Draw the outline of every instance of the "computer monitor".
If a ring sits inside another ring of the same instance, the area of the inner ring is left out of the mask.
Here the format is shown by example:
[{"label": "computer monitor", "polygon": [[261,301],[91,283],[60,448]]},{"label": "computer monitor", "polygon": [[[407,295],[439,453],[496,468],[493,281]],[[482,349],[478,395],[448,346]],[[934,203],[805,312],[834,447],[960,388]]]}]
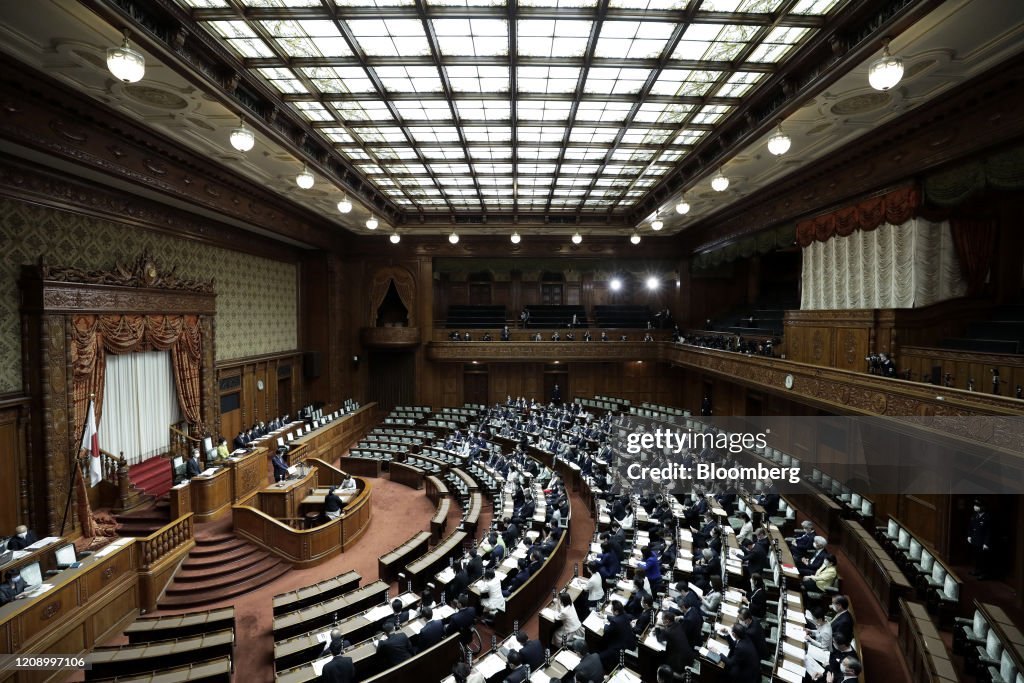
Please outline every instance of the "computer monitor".
[{"label": "computer monitor", "polygon": [[20,570],[20,575],[28,589],[38,586],[42,583],[42,576],[40,566],[38,562],[37,562],[24,566]]},{"label": "computer monitor", "polygon": [[284,446],[285,442],[283,437],[277,437],[276,442],[279,447]]},{"label": "computer monitor", "polygon": [[214,449],[212,438],[208,436],[203,439],[203,452],[208,453]]},{"label": "computer monitor", "polygon": [[56,564],[60,567],[67,567],[74,564],[77,560],[74,544],[66,544],[56,550],[55,555]]}]

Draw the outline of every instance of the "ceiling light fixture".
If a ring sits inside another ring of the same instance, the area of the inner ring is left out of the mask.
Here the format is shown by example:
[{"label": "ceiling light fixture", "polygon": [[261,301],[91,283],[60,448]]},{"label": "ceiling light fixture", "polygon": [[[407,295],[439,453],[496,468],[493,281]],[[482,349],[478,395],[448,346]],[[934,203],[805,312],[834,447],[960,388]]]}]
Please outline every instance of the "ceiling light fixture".
[{"label": "ceiling light fixture", "polygon": [[621,290],[623,285],[621,278],[613,278],[609,284],[611,290],[617,292]]},{"label": "ceiling light fixture", "polygon": [[307,165],[305,163],[302,170],[295,178],[296,184],[302,189],[309,189],[313,186],[315,179],[312,173],[308,169]]},{"label": "ceiling light fixture", "polygon": [[676,204],[675,209],[678,214],[684,215],[690,211],[690,205],[686,200],[682,200]]},{"label": "ceiling light fixture", "polygon": [[729,179],[723,175],[721,168],[720,168],[715,176],[712,178],[711,183],[712,188],[716,191],[721,192],[725,191],[729,186]]},{"label": "ceiling light fixture", "polygon": [[769,151],[772,155],[779,156],[783,155],[791,148],[791,139],[782,129],[780,121],[775,132],[768,140],[767,146]]},{"label": "ceiling light fixture", "polygon": [[514,244],[519,244],[521,240],[521,237],[518,232],[513,232],[511,236],[510,237],[511,242]]},{"label": "ceiling light fixture", "polygon": [[106,61],[108,68],[113,75],[124,83],[133,83],[142,79],[145,72],[145,61],[143,55],[130,47],[128,36],[130,31],[125,30],[121,47],[109,48],[106,52]]},{"label": "ceiling light fixture", "polygon": [[392,244],[397,244],[399,243],[401,239],[400,235],[397,232],[390,234],[389,239]]},{"label": "ceiling light fixture", "polygon": [[889,52],[889,41],[885,40],[883,47],[882,55],[869,66],[869,83],[875,90],[886,91],[896,86],[902,78],[904,73],[904,66],[901,58],[891,56]]},{"label": "ceiling light fixture", "polygon": [[346,214],[352,211],[353,206],[351,202],[347,197],[347,195],[343,195],[342,200],[337,203],[337,208],[340,213]]},{"label": "ceiling light fixture", "polygon": [[369,230],[376,230],[379,225],[379,222],[372,214],[367,220],[365,224]]},{"label": "ceiling light fixture", "polygon": [[639,244],[641,240],[641,236],[636,232],[635,232],[631,235],[630,240],[630,241],[633,245],[637,245]]},{"label": "ceiling light fixture", "polygon": [[577,232],[572,236],[571,240],[573,244],[579,245],[582,241],[583,238],[579,232]]},{"label": "ceiling light fixture", "polygon": [[653,276],[649,276],[646,281],[646,285],[647,289],[652,290],[656,290],[659,288],[660,284],[659,280]]},{"label": "ceiling light fixture", "polygon": [[244,120],[240,120],[240,126],[232,130],[230,136],[230,143],[232,147],[241,152],[248,152],[253,148],[255,139],[253,132],[245,126]]},{"label": "ceiling light fixture", "polygon": [[656,212],[654,220],[651,221],[650,226],[652,230],[656,232],[661,230],[664,227],[664,223]]},{"label": "ceiling light fixture", "polygon": [[449,236],[448,239],[451,244],[457,244],[459,241],[459,236],[456,232],[452,232]]}]

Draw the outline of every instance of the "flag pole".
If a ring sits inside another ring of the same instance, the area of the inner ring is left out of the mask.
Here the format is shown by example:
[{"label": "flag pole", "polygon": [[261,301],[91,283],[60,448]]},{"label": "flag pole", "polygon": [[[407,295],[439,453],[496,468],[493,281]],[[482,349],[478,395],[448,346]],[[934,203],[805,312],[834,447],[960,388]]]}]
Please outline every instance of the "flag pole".
[{"label": "flag pole", "polygon": [[89,428],[88,423],[88,409],[92,406],[95,396],[94,392],[89,394],[89,403],[87,407],[86,418],[83,424],[83,428],[79,440],[80,447],[73,461],[73,466],[70,472],[66,502],[61,525],[60,532],[61,538],[63,536],[70,510],[71,501],[75,480],[75,469],[80,467],[81,452],[82,450],[81,444],[85,434],[85,430]]}]

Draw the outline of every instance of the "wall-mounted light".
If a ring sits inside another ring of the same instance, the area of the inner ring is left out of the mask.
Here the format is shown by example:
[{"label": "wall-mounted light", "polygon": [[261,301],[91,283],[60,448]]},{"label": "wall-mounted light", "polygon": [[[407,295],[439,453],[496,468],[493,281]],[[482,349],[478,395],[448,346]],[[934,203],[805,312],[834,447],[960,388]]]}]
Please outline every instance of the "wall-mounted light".
[{"label": "wall-mounted light", "polygon": [[780,121],[776,130],[769,139],[767,145],[769,152],[776,156],[780,156],[786,153],[791,148],[791,139],[782,129]]},{"label": "wall-mounted light", "polygon": [[106,52],[106,63],[112,75],[125,83],[133,83],[142,79],[145,72],[145,60],[142,54],[130,47],[128,36],[130,31],[125,30],[121,47],[109,48]]},{"label": "wall-mounted light", "polygon": [[890,55],[889,50],[889,41],[887,40],[883,47],[882,55],[869,66],[869,83],[875,90],[886,91],[896,86],[902,79],[904,72],[904,66],[901,58]]},{"label": "wall-mounted light", "polygon": [[712,188],[716,191],[721,192],[725,191],[729,186],[729,179],[725,176],[720,168],[715,176],[712,178],[711,183]]},{"label": "wall-mounted light", "polygon": [[657,290],[660,286],[660,281],[655,276],[649,276],[646,281],[646,286],[648,290]]},{"label": "wall-mounted light", "polygon": [[459,235],[455,232],[451,232],[448,238],[448,239],[450,243],[454,245],[458,243],[460,238],[459,239]]},{"label": "wall-mounted light", "polygon": [[313,186],[315,179],[312,173],[308,169],[308,167],[305,163],[301,172],[295,177],[296,184],[302,189],[309,189]]},{"label": "wall-mounted light", "polygon": [[617,292],[621,290],[623,285],[621,278],[613,278],[609,284],[611,291]]},{"label": "wall-mounted light", "polygon": [[244,120],[240,120],[240,125],[232,130],[229,139],[232,147],[241,152],[245,152],[249,151],[253,148],[255,139],[254,133],[245,126]]}]

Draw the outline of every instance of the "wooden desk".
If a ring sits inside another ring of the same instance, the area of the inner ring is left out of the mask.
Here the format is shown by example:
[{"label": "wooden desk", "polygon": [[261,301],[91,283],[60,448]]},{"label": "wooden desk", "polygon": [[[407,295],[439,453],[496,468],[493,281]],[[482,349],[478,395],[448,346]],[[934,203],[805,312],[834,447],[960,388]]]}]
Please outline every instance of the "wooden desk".
[{"label": "wooden desk", "polygon": [[450,509],[450,499],[446,497],[440,499],[435,513],[430,522],[431,530],[431,542],[437,543],[447,528],[447,521]]},{"label": "wooden desk", "polygon": [[388,595],[389,587],[387,583],[379,580],[331,599],[279,616],[274,617],[272,630],[275,641],[280,641],[321,628],[329,627],[337,619],[344,619],[359,613],[372,606],[383,603]]},{"label": "wooden desk", "polygon": [[908,665],[913,683],[954,683],[958,678],[949,654],[932,619],[924,605],[914,602],[909,602],[901,598],[899,602],[899,613],[898,617],[899,629],[899,644]]},{"label": "wooden desk", "polygon": [[275,595],[273,599],[273,615],[276,617],[335,598],[357,589],[362,577],[355,571],[349,571],[342,575],[330,578],[312,585],[300,588],[281,594]]},{"label": "wooden desk", "polygon": [[257,449],[236,459],[229,459],[218,461],[218,463],[227,467],[231,474],[231,502],[236,503],[246,500],[252,496],[261,488],[265,486],[269,476],[269,462],[268,451],[264,449]]},{"label": "wooden desk", "polygon": [[495,631],[501,633],[509,633],[515,620],[522,624],[550,597],[552,587],[557,585],[559,577],[565,565],[569,542],[567,529],[561,536],[556,546],[540,568],[523,584],[506,599],[506,609],[495,616]]},{"label": "wooden desk", "polygon": [[437,476],[430,475],[426,477],[425,482],[426,496],[436,505],[440,499],[449,497],[448,486]]},{"label": "wooden desk", "polygon": [[413,590],[420,591],[435,573],[447,566],[449,557],[453,557],[462,551],[463,544],[467,542],[470,538],[465,531],[455,531],[445,538],[427,554],[406,566],[405,573],[409,580],[413,582]]},{"label": "wooden desk", "polygon": [[381,475],[382,463],[380,459],[347,456],[341,459],[338,466],[346,472],[354,476],[371,477],[379,478]]},{"label": "wooden desk", "polygon": [[390,477],[391,481],[416,489],[422,488],[425,474],[423,470],[418,467],[399,462],[392,462],[389,467]]},{"label": "wooden desk", "polygon": [[299,517],[299,503],[318,486],[318,472],[317,468],[312,468],[303,476],[297,479],[289,480],[263,488],[257,495],[257,507],[266,514],[277,519],[293,519]]},{"label": "wooden desk", "polygon": [[379,557],[379,575],[381,579],[389,582],[397,580],[400,568],[422,556],[428,550],[431,533],[427,531],[418,533],[401,545],[386,554]]},{"label": "wooden desk", "polygon": [[84,673],[86,680],[117,677],[155,671],[184,663],[193,663],[215,658],[233,655],[234,639],[234,630],[224,630],[208,634],[155,643],[96,648],[90,653],[89,658],[92,668]]},{"label": "wooden desk", "polygon": [[899,614],[898,599],[910,595],[912,587],[901,570],[867,530],[858,522],[843,519],[841,523],[843,527],[842,546],[854,566],[863,576],[867,584],[878,598],[881,605],[892,620]]},{"label": "wooden desk", "polygon": [[170,640],[177,638],[200,635],[225,630],[233,630],[235,626],[235,617],[234,606],[212,610],[175,615],[139,618],[124,630],[131,644]]},{"label": "wooden desk", "polygon": [[225,467],[220,467],[216,472],[210,475],[200,475],[192,478],[188,485],[191,491],[192,510],[195,514],[194,522],[203,522],[215,519],[228,512],[232,503],[232,469]]},{"label": "wooden desk", "polygon": [[336,460],[371,427],[376,410],[376,403],[369,403],[352,412],[295,439],[289,445],[291,449],[288,455],[289,465],[293,465],[307,458],[314,457],[332,463]]},{"label": "wooden desk", "polygon": [[470,503],[462,524],[464,530],[469,534],[471,538],[475,536],[483,506],[482,495],[478,492],[473,492],[470,497]]}]

